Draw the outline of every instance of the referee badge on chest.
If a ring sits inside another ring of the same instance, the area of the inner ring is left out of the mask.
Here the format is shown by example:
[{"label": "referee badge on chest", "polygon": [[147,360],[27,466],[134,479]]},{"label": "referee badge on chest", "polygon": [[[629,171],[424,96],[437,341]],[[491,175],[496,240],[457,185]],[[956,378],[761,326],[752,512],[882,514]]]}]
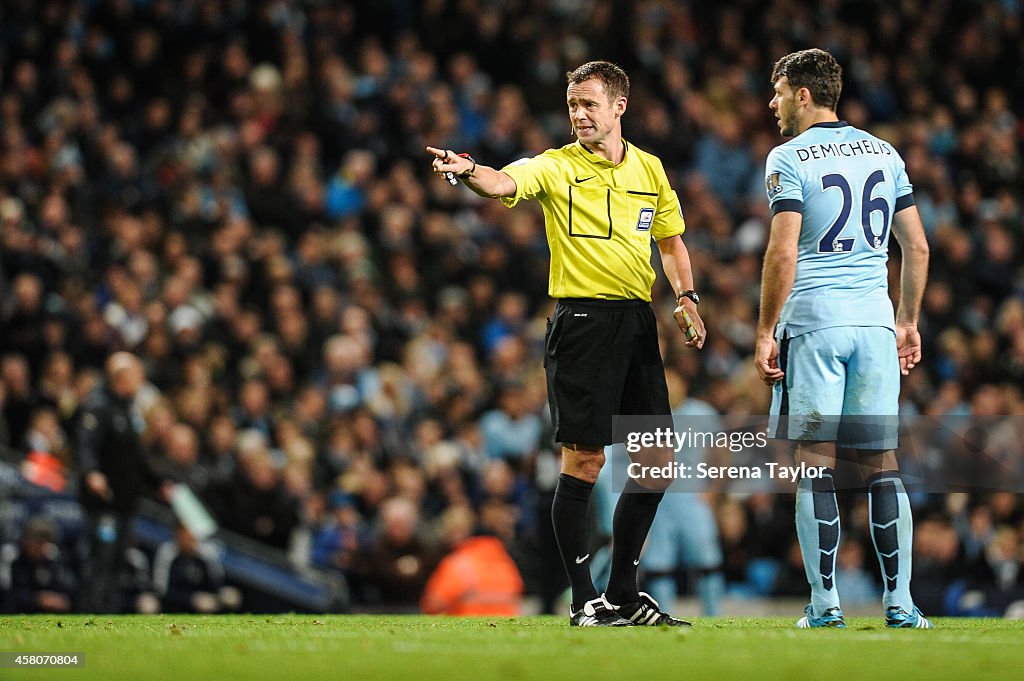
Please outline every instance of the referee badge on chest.
[{"label": "referee badge on chest", "polygon": [[645,207],[640,210],[636,227],[636,230],[645,232],[650,231],[653,223],[655,212],[653,208]]}]

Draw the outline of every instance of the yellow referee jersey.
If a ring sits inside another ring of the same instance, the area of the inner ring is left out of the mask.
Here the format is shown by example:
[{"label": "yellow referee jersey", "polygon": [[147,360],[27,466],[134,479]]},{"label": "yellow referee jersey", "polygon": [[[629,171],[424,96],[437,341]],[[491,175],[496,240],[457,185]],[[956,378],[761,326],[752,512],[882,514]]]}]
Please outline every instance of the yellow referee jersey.
[{"label": "yellow referee jersey", "polygon": [[513,197],[502,198],[503,203],[510,207],[525,199],[538,199],[543,207],[547,238],[551,253],[549,295],[554,298],[650,299],[655,273],[651,265],[651,239],[659,240],[683,233],[685,226],[678,198],[670,187],[660,159],[625,142],[624,160],[616,165],[577,142],[507,165],[502,170],[515,180],[517,189]]}]

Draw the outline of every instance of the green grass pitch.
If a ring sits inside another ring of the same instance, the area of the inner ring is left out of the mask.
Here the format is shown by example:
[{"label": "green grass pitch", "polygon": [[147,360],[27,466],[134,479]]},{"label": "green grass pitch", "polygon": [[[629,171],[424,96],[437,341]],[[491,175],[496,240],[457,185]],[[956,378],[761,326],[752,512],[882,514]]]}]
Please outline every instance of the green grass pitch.
[{"label": "green grass pitch", "polygon": [[1024,621],[937,619],[935,630],[886,630],[879,619],[851,618],[847,630],[795,630],[792,618],[698,619],[693,630],[653,629],[571,629],[563,617],[485,618],[463,619],[410,616],[162,616],[0,616],[0,652],[85,652],[85,668],[49,669],[0,669],[0,679],[149,680],[231,679],[289,681],[294,679],[487,681],[510,679],[606,680],[655,679],[836,679],[954,679],[959,680],[1024,679]]}]

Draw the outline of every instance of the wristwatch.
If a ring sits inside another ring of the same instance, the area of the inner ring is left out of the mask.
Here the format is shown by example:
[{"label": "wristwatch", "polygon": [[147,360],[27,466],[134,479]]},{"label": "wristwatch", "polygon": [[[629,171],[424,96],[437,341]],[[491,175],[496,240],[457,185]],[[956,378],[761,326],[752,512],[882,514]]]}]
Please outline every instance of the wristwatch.
[{"label": "wristwatch", "polygon": [[467,179],[473,176],[476,168],[476,162],[470,154],[466,153],[461,153],[457,155],[468,160],[472,162],[472,167],[468,169],[457,174],[457,177],[461,179]]},{"label": "wristwatch", "polygon": [[684,291],[677,295],[676,300],[678,305],[683,297],[688,298],[697,306],[700,302],[700,295],[693,289]]}]

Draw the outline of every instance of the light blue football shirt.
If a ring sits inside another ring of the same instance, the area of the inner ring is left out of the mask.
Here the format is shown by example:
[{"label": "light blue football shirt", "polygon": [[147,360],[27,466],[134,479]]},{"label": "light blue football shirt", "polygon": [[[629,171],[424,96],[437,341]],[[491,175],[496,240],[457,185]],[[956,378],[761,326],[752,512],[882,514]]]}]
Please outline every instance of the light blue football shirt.
[{"label": "light blue football shirt", "polygon": [[766,187],[773,215],[788,210],[803,214],[794,285],[780,315],[779,330],[793,336],[819,329],[840,326],[879,326],[895,329],[893,306],[888,296],[887,266],[889,237],[894,213],[915,204],[903,160],[890,144],[843,121],[817,124],[771,151],[766,162]]}]

